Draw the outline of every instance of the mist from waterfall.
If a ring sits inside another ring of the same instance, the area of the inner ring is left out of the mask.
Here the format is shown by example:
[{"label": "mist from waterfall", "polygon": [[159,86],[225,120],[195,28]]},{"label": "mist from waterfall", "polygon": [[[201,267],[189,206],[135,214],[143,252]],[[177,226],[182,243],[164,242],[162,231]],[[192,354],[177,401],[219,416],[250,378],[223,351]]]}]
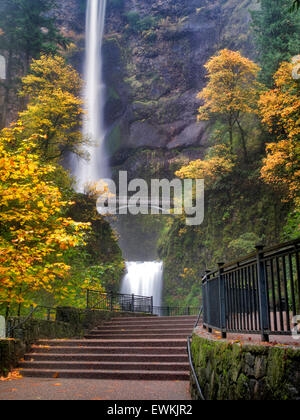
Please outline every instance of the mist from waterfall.
[{"label": "mist from waterfall", "polygon": [[162,304],[163,271],[163,262],[129,262],[126,264],[127,272],[123,280],[121,289],[121,293],[128,294],[132,294],[149,297],[153,296],[153,303],[155,307],[160,307]]},{"label": "mist from waterfall", "polygon": [[75,171],[75,176],[77,180],[77,187],[78,191],[83,192],[86,185],[97,181],[102,178],[107,178],[109,174],[108,166],[104,143],[105,138],[104,117],[105,95],[105,85],[103,81],[103,72],[102,47],[105,25],[105,20],[107,0],[88,0],[86,16],[86,43],[85,64],[84,79],[85,83],[84,94],[85,109],[87,113],[84,120],[83,127],[83,135],[88,138],[90,144],[84,147],[84,152],[90,160],[80,159],[77,163]]}]

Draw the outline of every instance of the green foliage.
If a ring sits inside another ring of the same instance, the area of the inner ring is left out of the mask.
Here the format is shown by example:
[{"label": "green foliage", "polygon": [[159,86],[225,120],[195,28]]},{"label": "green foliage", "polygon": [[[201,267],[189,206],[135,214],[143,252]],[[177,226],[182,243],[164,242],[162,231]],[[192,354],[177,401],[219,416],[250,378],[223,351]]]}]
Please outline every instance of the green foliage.
[{"label": "green foliage", "polygon": [[152,28],[156,27],[157,23],[157,19],[152,16],[147,16],[143,18],[142,18],[138,12],[134,11],[131,11],[127,13],[126,12],[125,17],[128,23],[130,33],[131,32],[137,34],[141,33],[145,31],[149,31]]},{"label": "green foliage", "polygon": [[279,67],[280,63],[284,61],[290,61],[291,57],[299,54],[300,48],[300,12],[290,13],[291,0],[261,0],[261,10],[251,12],[252,16],[254,32],[259,53],[260,62],[263,68],[261,75],[261,81],[270,87],[273,85],[273,76]]},{"label": "green foliage", "polygon": [[125,4],[125,0],[109,0],[108,2],[108,6],[114,9],[121,10],[123,10]]},{"label": "green foliage", "polygon": [[56,20],[53,13],[56,7],[56,0],[4,0],[0,16],[0,27],[3,32],[1,39],[2,48],[6,50],[12,50],[14,55],[18,57],[18,60],[24,60],[26,71],[30,58],[38,58],[41,52],[48,54],[50,53],[54,54],[57,53],[59,47],[66,47],[67,41],[61,34],[56,26]]},{"label": "green foliage", "polygon": [[241,257],[253,252],[256,245],[262,242],[262,238],[258,237],[255,233],[251,232],[243,234],[239,237],[240,238],[234,240],[229,243],[229,248],[232,248],[235,252],[237,257]]},{"label": "green foliage", "polygon": [[32,58],[39,58],[41,53],[48,54],[56,54],[61,48],[65,48],[68,44],[68,40],[62,35],[57,27],[55,14],[56,6],[56,0],[2,0],[0,3],[0,48],[6,52],[7,62],[7,79],[1,83],[3,85],[5,94],[3,103],[0,112],[0,129],[6,125],[8,117],[8,111],[11,100],[11,93],[16,91],[19,84],[19,77],[27,74],[29,67]]},{"label": "green foliage", "polygon": [[278,244],[283,237],[282,233],[289,211],[289,205],[280,202],[282,198],[259,180],[259,154],[256,165],[245,167],[243,161],[236,167],[234,173],[223,182],[205,190],[205,217],[204,222],[201,226],[191,227],[186,226],[184,218],[176,218],[171,220],[167,230],[162,231],[159,246],[159,254],[164,263],[165,295],[165,303],[177,306],[198,306],[201,293],[201,279],[205,271],[216,268],[218,262],[229,262],[255,251],[254,246],[261,241],[268,245]]},{"label": "green foliage", "polygon": [[109,225],[97,212],[95,199],[85,195],[77,194],[72,197],[75,203],[70,209],[68,215],[76,220],[84,220],[91,223],[91,229],[88,233],[85,241],[85,245],[77,255],[74,253],[70,255],[72,271],[77,278],[79,283],[84,279],[88,281],[90,286],[94,288],[98,286],[104,287],[107,290],[118,292],[122,275],[124,271],[124,262],[122,257],[122,253],[119,247],[116,234]]},{"label": "green foliage", "polygon": [[300,0],[293,0],[292,6],[291,10],[294,11],[295,11],[299,10],[300,6]]},{"label": "green foliage", "polygon": [[290,240],[297,239],[300,237],[300,232],[299,228],[300,224],[300,209],[296,209],[290,213],[288,217],[287,222],[284,228],[284,237],[286,240]]}]

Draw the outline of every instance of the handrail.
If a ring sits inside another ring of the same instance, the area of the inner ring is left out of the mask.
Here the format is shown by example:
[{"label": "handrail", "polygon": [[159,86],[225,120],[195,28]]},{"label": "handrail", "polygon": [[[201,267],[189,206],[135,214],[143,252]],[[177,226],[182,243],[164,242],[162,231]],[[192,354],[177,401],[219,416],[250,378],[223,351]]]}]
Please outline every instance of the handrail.
[{"label": "handrail", "polygon": [[267,248],[261,245],[256,245],[256,251],[235,262],[223,263],[218,264],[218,269],[206,273],[202,280],[202,293],[204,304],[204,325],[210,333],[214,328],[220,330],[224,339],[227,333],[252,334],[261,334],[262,341],[269,341],[269,335],[291,335],[292,315],[296,316],[299,306],[299,296],[300,266],[299,262],[300,238],[295,240]]},{"label": "handrail", "polygon": [[103,296],[102,299],[101,299],[98,301],[97,302],[95,305],[90,308],[86,308],[89,310],[93,311],[100,303],[105,301],[106,296]]},{"label": "handrail", "polygon": [[[205,398],[202,391],[196,372],[192,356],[191,349],[191,344],[192,336],[189,336],[187,339],[187,349],[190,367],[196,384],[200,396],[200,400],[205,401]],[[199,313],[197,320],[194,327],[195,328],[197,327],[200,319],[203,312],[203,307],[201,307]]]},{"label": "handrail", "polygon": [[[276,254],[279,251],[295,247],[300,246],[300,239],[296,239],[285,243],[263,249],[263,253],[268,254],[268,258],[272,256],[272,253]],[[228,263],[223,265],[223,268],[222,266],[224,272],[228,269],[233,269],[239,267],[244,263],[250,263],[255,261],[257,257],[257,252],[252,252],[254,253],[249,254],[246,256]],[[201,280],[204,281],[206,277],[207,279],[208,281],[211,280],[207,277],[211,277],[213,275],[217,275],[218,273],[218,269],[208,271],[207,275]]]},{"label": "handrail", "polygon": [[39,309],[55,310],[56,312],[56,308],[52,307],[49,307],[38,305],[37,306],[33,308],[25,319],[21,320],[18,324],[13,326],[14,327],[8,326],[8,336],[10,337],[12,332],[17,329],[21,327],[23,325],[30,319],[31,319],[34,313]]}]

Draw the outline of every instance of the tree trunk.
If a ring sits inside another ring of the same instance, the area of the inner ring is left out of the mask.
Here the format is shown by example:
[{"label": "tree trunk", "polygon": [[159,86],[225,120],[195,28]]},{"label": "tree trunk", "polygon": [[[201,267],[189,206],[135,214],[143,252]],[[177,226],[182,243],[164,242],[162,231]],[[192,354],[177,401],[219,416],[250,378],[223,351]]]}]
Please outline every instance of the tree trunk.
[{"label": "tree trunk", "polygon": [[2,110],[2,114],[0,124],[0,129],[4,128],[6,126],[8,110],[9,100],[10,91],[11,87],[11,82],[12,62],[12,50],[10,50],[8,56],[7,63],[6,80],[4,86],[5,92],[3,105]]},{"label": "tree trunk", "polygon": [[232,116],[230,116],[229,119],[228,123],[229,125],[229,130],[230,146],[230,152],[232,156],[233,154],[233,129]]},{"label": "tree trunk", "polygon": [[240,131],[241,137],[241,141],[243,149],[244,157],[245,164],[246,163],[248,163],[248,152],[246,142],[246,138],[245,133],[238,119],[236,121],[238,125]]}]

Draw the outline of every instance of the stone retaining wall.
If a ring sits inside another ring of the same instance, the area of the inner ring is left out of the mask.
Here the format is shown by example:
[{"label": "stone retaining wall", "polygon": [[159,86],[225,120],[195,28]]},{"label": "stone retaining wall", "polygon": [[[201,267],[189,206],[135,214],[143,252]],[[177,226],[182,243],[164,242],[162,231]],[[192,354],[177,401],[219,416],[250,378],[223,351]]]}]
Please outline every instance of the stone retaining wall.
[{"label": "stone retaining wall", "polygon": [[[192,353],[197,374],[203,394],[207,400],[300,400],[300,349],[289,347],[275,347],[259,345],[232,343],[225,340],[219,340],[206,338],[193,334]],[[200,399],[194,380],[191,374],[191,393],[194,400]]]}]

